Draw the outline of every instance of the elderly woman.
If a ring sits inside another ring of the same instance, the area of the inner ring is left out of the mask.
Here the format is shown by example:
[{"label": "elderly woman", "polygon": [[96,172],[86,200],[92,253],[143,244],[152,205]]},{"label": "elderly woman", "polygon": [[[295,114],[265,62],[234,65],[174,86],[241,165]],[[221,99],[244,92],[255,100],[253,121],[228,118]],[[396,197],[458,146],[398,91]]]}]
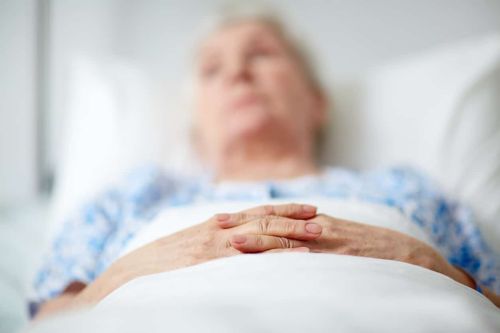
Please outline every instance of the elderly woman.
[{"label": "elderly woman", "polygon": [[[292,41],[278,21],[263,16],[225,21],[201,43],[196,55],[195,106],[195,145],[201,159],[212,173],[196,178],[179,178],[153,167],[139,170],[119,187],[108,190],[100,197],[84,206],[79,214],[67,221],[53,244],[52,251],[38,273],[35,285],[38,295],[34,303],[38,316],[75,306],[97,303],[111,292],[132,279],[146,275],[169,271],[223,257],[252,253],[290,251],[320,252],[378,258],[415,264],[445,275],[469,287],[482,292],[498,306],[500,286],[495,255],[482,240],[467,208],[444,197],[426,177],[411,169],[399,168],[362,173],[319,165],[315,158],[318,135],[325,121],[327,104],[324,92],[299,49]],[[130,240],[163,209],[176,205],[187,205],[202,201],[252,199],[263,203],[272,198],[291,199],[299,196],[319,196],[365,200],[390,207],[401,212],[428,234],[435,244],[436,248],[400,232],[319,214],[314,206],[302,204],[264,205],[233,214],[222,212],[184,230],[164,236],[121,257],[119,253]]]}]

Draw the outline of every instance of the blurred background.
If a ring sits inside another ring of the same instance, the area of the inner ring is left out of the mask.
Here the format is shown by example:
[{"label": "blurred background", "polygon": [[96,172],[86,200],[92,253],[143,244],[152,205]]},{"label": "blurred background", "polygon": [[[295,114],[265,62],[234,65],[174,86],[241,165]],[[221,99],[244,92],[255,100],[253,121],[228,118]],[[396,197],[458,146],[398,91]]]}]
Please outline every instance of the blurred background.
[{"label": "blurred background", "polygon": [[[188,124],[188,114],[179,98],[196,39],[202,31],[200,24],[216,8],[231,1],[193,0],[0,0],[0,300],[0,331],[14,331],[26,322],[24,299],[30,279],[53,224],[82,200],[134,165],[151,161],[179,167],[186,163],[186,145],[177,144],[188,126],[174,126],[179,123]],[[341,109],[334,117],[333,134],[330,139],[333,155],[329,162],[357,168],[375,167],[398,160],[420,163],[424,169],[437,172],[437,164],[427,163],[429,149],[415,148],[411,154],[391,149],[395,137],[387,139],[386,149],[373,152],[370,146],[362,145],[353,153],[348,143],[359,126],[346,128],[345,124],[360,115],[350,113],[360,103],[358,98],[365,86],[381,87],[381,82],[401,86],[400,81],[392,81],[396,74],[415,78],[408,85],[420,80],[421,86],[415,85],[413,92],[438,80],[417,76],[424,70],[434,74],[443,67],[419,66],[430,51],[454,44],[452,56],[441,56],[440,61],[450,66],[444,76],[450,80],[462,73],[479,72],[475,64],[489,62],[498,49],[497,37],[500,30],[500,0],[337,0],[325,1],[275,0],[265,2],[282,15],[307,41],[321,70],[323,80],[332,90],[335,105]],[[387,98],[392,101],[403,98],[415,108],[422,106],[420,99],[410,100],[408,94],[388,89]],[[435,140],[433,122],[429,127],[429,138],[408,138],[410,143]],[[392,129],[393,115],[376,116]],[[470,54],[467,62],[457,61],[457,54]],[[378,133],[366,121],[364,133]],[[401,121],[412,123],[417,118],[404,116]],[[415,64],[410,71],[405,71],[402,64]],[[472,55],[471,50],[482,50],[482,56]],[[380,81],[381,72],[392,74]],[[431,93],[441,92],[446,95],[447,91],[436,88]],[[366,142],[374,139],[367,134]]]}]

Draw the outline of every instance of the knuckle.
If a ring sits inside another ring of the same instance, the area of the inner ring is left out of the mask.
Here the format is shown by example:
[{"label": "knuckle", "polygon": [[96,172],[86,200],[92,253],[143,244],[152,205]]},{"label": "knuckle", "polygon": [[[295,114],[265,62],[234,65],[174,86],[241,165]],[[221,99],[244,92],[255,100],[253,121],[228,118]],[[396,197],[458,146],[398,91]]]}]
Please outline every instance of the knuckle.
[{"label": "knuckle", "polygon": [[210,226],[212,226],[217,225],[218,217],[219,214],[215,214],[205,222]]},{"label": "knuckle", "polygon": [[295,234],[297,229],[297,225],[296,223],[286,222],[283,226],[285,234],[289,235],[293,235]]},{"label": "knuckle", "polygon": [[289,216],[292,212],[293,214],[293,209],[292,205],[294,204],[285,204],[281,206],[280,205],[280,210],[281,214],[279,215],[285,216]]},{"label": "knuckle", "polygon": [[280,247],[283,248],[292,248],[293,246],[293,245],[290,239],[282,237],[278,238],[280,243]]},{"label": "knuckle", "polygon": [[259,226],[259,231],[264,234],[268,233],[270,229],[271,223],[273,220],[272,216],[266,215],[261,218],[258,224]]},{"label": "knuckle", "polygon": [[274,215],[275,213],[275,207],[272,205],[264,205],[263,208],[264,214],[269,215]]},{"label": "knuckle", "polygon": [[232,219],[234,222],[239,223],[243,222],[244,221],[249,218],[249,214],[241,212],[233,214]]},{"label": "knuckle", "polygon": [[257,236],[255,240],[255,243],[258,248],[262,248],[264,245],[264,241],[262,237]]},{"label": "knuckle", "polygon": [[288,206],[289,210],[288,213],[290,214],[294,214],[294,213],[302,211],[301,210],[301,205],[300,205],[296,203],[292,203]]},{"label": "knuckle", "polygon": [[281,215],[285,216],[289,216],[294,214],[296,210],[295,204],[293,203],[288,203],[290,204],[285,204],[280,207],[281,209],[282,214]]}]

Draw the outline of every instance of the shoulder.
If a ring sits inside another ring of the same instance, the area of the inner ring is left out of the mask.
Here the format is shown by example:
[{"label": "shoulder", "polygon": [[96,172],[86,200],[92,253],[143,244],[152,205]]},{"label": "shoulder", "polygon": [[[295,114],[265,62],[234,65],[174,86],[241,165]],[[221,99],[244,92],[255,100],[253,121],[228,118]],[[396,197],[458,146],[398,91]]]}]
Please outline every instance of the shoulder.
[{"label": "shoulder", "polygon": [[365,177],[366,177],[386,187],[400,187],[409,190],[432,190],[436,188],[436,185],[433,179],[426,173],[422,170],[409,166],[400,165],[398,166],[394,166],[387,168],[370,171],[365,173]]},{"label": "shoulder", "polygon": [[350,169],[334,167],[327,167],[325,172],[326,178],[326,182],[334,185],[347,188],[363,196],[374,196],[387,195],[401,198],[411,196],[440,196],[441,192],[437,183],[428,175],[423,171],[413,167],[404,165],[394,165],[396,166],[361,171]]},{"label": "shoulder", "polygon": [[325,174],[328,179],[340,179],[362,181],[374,181],[382,183],[391,184],[413,183],[423,185],[429,185],[433,182],[429,176],[423,171],[413,167],[404,165],[396,165],[394,166],[361,171],[347,168],[329,166],[325,168]]},{"label": "shoulder", "polygon": [[146,209],[165,201],[171,201],[181,194],[184,198],[196,192],[197,186],[200,176],[188,175],[178,171],[169,170],[163,167],[156,165],[149,164],[140,166],[130,171],[123,179],[120,185],[121,191],[125,199],[131,205],[140,210]]},{"label": "shoulder", "polygon": [[110,200],[121,205],[124,210],[136,216],[145,214],[164,202],[175,197],[180,193],[193,188],[196,177],[186,175],[165,168],[155,164],[143,164],[132,169],[121,177],[116,183],[100,192],[94,203],[104,204]]},{"label": "shoulder", "polygon": [[172,190],[176,185],[180,179],[171,172],[169,172],[165,169],[157,165],[151,164],[139,166],[129,171],[119,182],[119,187],[124,195],[131,197],[139,197],[152,192],[158,193]]}]

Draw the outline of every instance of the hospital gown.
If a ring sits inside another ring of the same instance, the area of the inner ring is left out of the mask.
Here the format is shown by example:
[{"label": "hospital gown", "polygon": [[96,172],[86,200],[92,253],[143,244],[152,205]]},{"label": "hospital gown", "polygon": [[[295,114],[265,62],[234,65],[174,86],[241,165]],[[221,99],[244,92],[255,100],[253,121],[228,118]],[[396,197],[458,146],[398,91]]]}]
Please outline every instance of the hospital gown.
[{"label": "hospital gown", "polygon": [[472,211],[466,206],[448,199],[426,176],[411,168],[397,167],[367,172],[357,172],[340,168],[327,167],[321,175],[301,177],[284,181],[268,181],[213,184],[211,176],[189,177],[175,176],[155,166],[146,166],[138,169],[128,175],[119,185],[104,192],[94,200],[82,206],[81,210],[64,222],[49,253],[38,272],[34,284],[35,296],[31,305],[36,305],[60,294],[71,281],[90,283],[110,266],[131,239],[164,208],[206,202],[237,200],[255,201],[257,205],[269,199],[278,198],[291,200],[311,196],[320,196],[338,199],[351,199],[389,206],[398,210],[427,233],[437,249],[453,264],[465,270],[482,285],[500,293],[499,275],[500,271],[500,259],[484,241],[475,223]]}]

